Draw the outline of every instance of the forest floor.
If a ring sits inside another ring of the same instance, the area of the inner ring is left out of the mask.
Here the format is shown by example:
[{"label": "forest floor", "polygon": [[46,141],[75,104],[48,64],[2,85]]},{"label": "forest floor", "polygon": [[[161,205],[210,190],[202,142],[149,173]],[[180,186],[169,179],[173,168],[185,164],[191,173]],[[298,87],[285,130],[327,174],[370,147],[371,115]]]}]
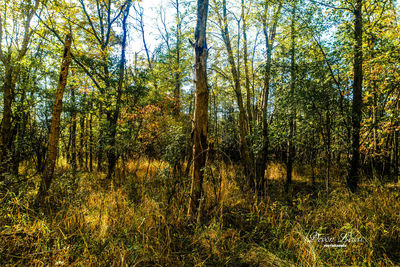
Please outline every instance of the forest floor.
[{"label": "forest floor", "polygon": [[96,172],[91,173],[80,171],[73,173],[70,168],[61,162],[49,196],[49,206],[38,213],[31,204],[37,191],[39,176],[33,174],[26,168],[25,182],[16,182],[0,189],[0,265],[39,265],[64,266],[68,265],[135,266],[347,266],[391,266],[400,264],[400,209],[399,184],[383,185],[375,181],[364,181],[358,194],[351,194],[336,177],[327,193],[323,182],[318,179],[316,194],[311,188],[307,167],[296,168],[291,192],[287,195],[283,191],[284,166],[275,162],[268,167],[268,188],[264,197],[258,197],[253,193],[244,191],[241,185],[243,179],[235,167],[216,162],[207,171],[205,182],[204,222],[200,225],[194,223],[186,217],[190,184],[190,177],[174,178],[165,162],[141,160],[126,163],[124,176],[119,167],[113,184],[104,187],[104,174]]}]

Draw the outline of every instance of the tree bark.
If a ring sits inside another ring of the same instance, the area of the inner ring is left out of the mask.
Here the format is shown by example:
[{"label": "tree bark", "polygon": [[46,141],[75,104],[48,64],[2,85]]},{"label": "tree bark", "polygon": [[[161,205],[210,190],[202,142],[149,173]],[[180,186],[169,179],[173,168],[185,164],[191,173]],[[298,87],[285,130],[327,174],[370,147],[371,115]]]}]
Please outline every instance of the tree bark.
[{"label": "tree bark", "polygon": [[195,42],[193,45],[195,56],[194,55],[195,71],[194,76],[195,98],[194,112],[193,129],[193,172],[190,197],[188,213],[189,216],[193,216],[197,213],[197,218],[201,220],[201,210],[200,208],[203,196],[203,185],[204,169],[206,162],[207,150],[208,146],[207,141],[208,115],[208,103],[209,91],[207,81],[207,60],[208,52],[206,38],[206,30],[209,4],[208,0],[197,0],[197,22],[195,32]]},{"label": "tree bark", "polygon": [[43,174],[41,183],[37,197],[37,204],[40,204],[43,199],[47,194],[49,188],[52,181],[55,167],[58,149],[59,134],[61,113],[62,111],[62,104],[63,96],[65,88],[67,82],[68,72],[70,62],[72,35],[67,33],[64,44],[64,50],[62,63],[61,67],[60,76],[53,108],[51,125],[49,137],[48,149],[45,169]]},{"label": "tree bark", "polygon": [[355,0],[355,7],[354,14],[355,18],[354,23],[354,71],[353,95],[352,106],[352,155],[350,168],[348,177],[347,178],[347,185],[353,193],[357,190],[358,184],[360,177],[359,171],[360,167],[360,128],[362,117],[362,94],[363,72],[362,66],[363,62],[362,41],[363,36],[362,7],[362,0]]}]

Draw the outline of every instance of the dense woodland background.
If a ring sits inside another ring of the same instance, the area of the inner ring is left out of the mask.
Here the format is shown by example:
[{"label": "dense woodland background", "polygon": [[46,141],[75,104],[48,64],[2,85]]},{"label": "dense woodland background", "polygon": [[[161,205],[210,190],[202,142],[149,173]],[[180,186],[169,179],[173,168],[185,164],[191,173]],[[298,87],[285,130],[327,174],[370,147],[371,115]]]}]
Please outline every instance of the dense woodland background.
[{"label": "dense woodland background", "polygon": [[[400,264],[399,144],[400,120],[400,5],[395,0],[166,0],[152,9],[144,8],[145,2],[129,0],[7,0],[0,4],[0,85],[1,89],[0,193],[0,265],[81,265],[178,266],[182,265],[211,266],[296,266],[344,265],[387,266]],[[346,232],[354,238],[345,242],[346,247],[327,249],[325,241],[310,240],[315,233],[338,240]]]}]

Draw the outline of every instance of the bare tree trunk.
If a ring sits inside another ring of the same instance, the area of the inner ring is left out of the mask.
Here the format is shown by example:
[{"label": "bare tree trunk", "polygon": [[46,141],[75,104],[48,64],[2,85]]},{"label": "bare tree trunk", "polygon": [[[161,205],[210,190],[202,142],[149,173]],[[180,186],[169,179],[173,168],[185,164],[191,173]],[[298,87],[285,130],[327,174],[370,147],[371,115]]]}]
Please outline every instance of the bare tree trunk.
[{"label": "bare tree trunk", "polygon": [[70,63],[72,36],[71,34],[67,34],[64,44],[64,50],[62,63],[61,68],[59,81],[56,93],[56,96],[53,108],[51,125],[49,137],[48,149],[45,168],[36,201],[39,205],[47,194],[49,188],[52,181],[57,157],[59,136],[60,121],[61,117],[63,95],[67,81],[69,65]]},{"label": "bare tree trunk", "polygon": [[360,158],[360,129],[362,117],[362,94],[363,72],[362,65],[363,61],[362,42],[363,35],[362,24],[363,26],[362,17],[362,0],[355,0],[355,7],[354,14],[355,18],[354,25],[354,74],[352,112],[352,155],[351,164],[347,181],[348,186],[353,193],[357,190],[359,180]]},{"label": "bare tree trunk", "polygon": [[208,99],[209,93],[207,81],[207,60],[208,52],[206,38],[206,29],[209,5],[208,0],[197,0],[197,22],[195,32],[195,42],[193,45],[195,56],[194,60],[195,66],[194,80],[195,92],[194,118],[193,123],[193,172],[190,197],[189,203],[188,216],[194,216],[197,212],[197,218],[201,221],[201,212],[200,208],[203,196],[203,184],[204,168],[206,163],[207,149],[208,106]]},{"label": "bare tree trunk", "polygon": [[292,182],[292,178],[293,164],[295,153],[295,148],[293,143],[295,126],[295,119],[296,113],[294,105],[294,101],[295,79],[296,79],[295,75],[295,24],[296,8],[296,4],[297,3],[293,2],[292,10],[291,33],[291,74],[290,95],[291,105],[292,107],[290,111],[289,126],[288,154],[287,162],[286,166],[287,172],[286,176],[285,191],[288,192]]}]

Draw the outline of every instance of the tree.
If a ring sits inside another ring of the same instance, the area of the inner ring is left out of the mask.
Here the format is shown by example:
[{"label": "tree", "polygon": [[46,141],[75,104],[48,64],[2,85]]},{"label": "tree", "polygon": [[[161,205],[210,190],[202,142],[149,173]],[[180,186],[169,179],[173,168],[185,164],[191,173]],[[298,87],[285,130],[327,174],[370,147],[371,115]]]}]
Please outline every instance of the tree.
[{"label": "tree", "polygon": [[290,93],[291,107],[289,121],[289,129],[288,152],[286,168],[286,176],[285,191],[288,192],[292,179],[293,164],[295,153],[294,138],[295,132],[295,125],[296,109],[294,105],[293,106],[294,100],[294,96],[296,84],[296,51],[295,52],[296,46],[295,19],[296,19],[296,0],[294,0],[292,4],[291,25],[291,39],[290,62]]},{"label": "tree", "polygon": [[228,57],[229,66],[232,77],[234,90],[239,111],[239,123],[240,145],[240,151],[242,164],[248,183],[251,188],[254,188],[255,183],[254,178],[254,162],[252,153],[250,151],[248,142],[247,137],[249,133],[249,121],[244,105],[243,100],[243,96],[241,90],[240,70],[240,66],[236,63],[234,58],[230,36],[229,32],[227,12],[226,0],[222,0],[222,16],[219,12],[217,6],[217,2],[214,0],[215,10],[217,16],[222,38],[223,39]]},{"label": "tree", "polygon": [[57,157],[60,125],[61,111],[62,113],[63,96],[67,81],[69,66],[71,59],[71,52],[72,36],[71,34],[67,34],[65,39],[63,57],[61,67],[56,95],[53,108],[51,125],[49,137],[47,157],[46,160],[45,169],[42,178],[36,201],[39,205],[46,195],[50,186],[52,181]]},{"label": "tree", "polygon": [[203,195],[203,187],[204,169],[206,162],[208,145],[207,140],[208,116],[208,101],[209,91],[207,81],[207,57],[208,53],[206,37],[208,10],[209,0],[198,0],[197,5],[197,19],[195,33],[195,40],[193,47],[195,55],[194,70],[195,103],[194,108],[193,131],[193,172],[190,197],[188,213],[189,215],[193,215],[197,213],[198,218],[201,219],[201,206]]},{"label": "tree", "polygon": [[[14,101],[16,85],[20,74],[21,66],[21,62],[27,53],[29,44],[33,33],[31,26],[32,20],[35,13],[38,9],[40,1],[38,0],[32,2],[24,3],[16,1],[11,1],[7,4],[11,11],[5,9],[0,11],[0,59],[5,68],[5,77],[3,87],[4,96],[3,97],[3,118],[1,122],[0,155],[0,181],[4,179],[4,173],[8,170],[7,166],[11,166],[8,161],[11,156],[10,148],[13,141],[12,128],[12,105]],[[18,24],[17,17],[22,17],[23,21],[23,28],[22,33],[15,27],[10,26]],[[22,13],[18,15],[14,13]],[[12,30],[8,31],[10,27]]]},{"label": "tree", "polygon": [[352,158],[349,173],[347,179],[347,183],[351,191],[355,192],[357,189],[359,179],[360,159],[360,130],[362,118],[362,94],[363,72],[362,63],[363,65],[363,54],[362,49],[363,33],[362,10],[363,0],[355,0],[354,19],[354,56],[353,79],[353,89],[352,112]]}]

